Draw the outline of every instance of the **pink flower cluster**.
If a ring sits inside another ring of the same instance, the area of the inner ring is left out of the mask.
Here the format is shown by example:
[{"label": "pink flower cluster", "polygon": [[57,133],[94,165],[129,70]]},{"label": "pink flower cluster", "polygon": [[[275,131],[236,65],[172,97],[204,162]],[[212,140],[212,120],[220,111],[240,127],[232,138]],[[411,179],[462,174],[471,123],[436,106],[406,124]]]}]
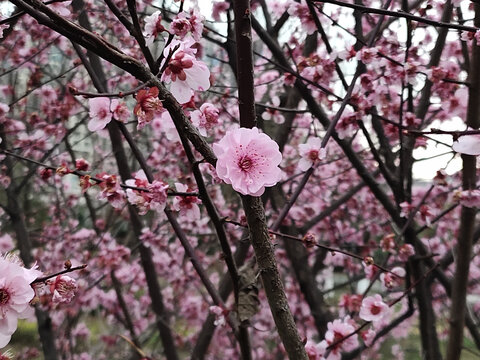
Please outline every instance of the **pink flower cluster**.
[{"label": "pink flower cluster", "polygon": [[89,112],[90,120],[87,125],[88,129],[93,132],[104,129],[107,125],[112,119],[112,118],[118,121],[125,122],[129,119],[129,111],[125,103],[120,101],[116,99],[112,99],[104,97],[98,97],[89,99]]},{"label": "pink flower cluster", "polygon": [[245,128],[240,128],[228,131],[224,137],[217,143],[213,144],[213,150],[218,159],[216,165],[217,175],[225,182],[232,185],[234,189],[244,195],[261,196],[264,192],[266,187],[274,186],[282,177],[282,172],[278,166],[282,160],[282,156],[279,150],[277,143],[264,133],[260,133],[258,129],[255,127],[251,129]]},{"label": "pink flower cluster", "polygon": [[145,215],[150,210],[154,210],[160,212],[165,208],[167,197],[167,193],[168,185],[161,181],[155,180],[151,183],[149,183],[143,171],[140,171],[135,174],[135,179],[130,179],[126,181],[126,185],[143,189],[145,190],[127,189],[126,191],[127,199],[129,203],[137,207],[140,215]]}]

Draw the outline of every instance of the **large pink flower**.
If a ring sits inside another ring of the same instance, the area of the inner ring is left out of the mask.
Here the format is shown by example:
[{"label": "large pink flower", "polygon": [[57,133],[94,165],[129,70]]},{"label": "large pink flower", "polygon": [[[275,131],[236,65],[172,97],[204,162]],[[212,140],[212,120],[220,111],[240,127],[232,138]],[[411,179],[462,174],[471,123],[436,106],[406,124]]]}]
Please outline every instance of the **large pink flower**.
[{"label": "large pink flower", "polygon": [[42,273],[34,268],[28,269],[21,266],[17,260],[2,257],[0,260],[0,272],[2,275],[0,278],[0,348],[6,346],[10,340],[11,336],[15,331],[17,327],[18,318],[24,319],[29,317],[33,314],[33,310],[30,306],[30,301],[34,298],[35,293],[30,284],[34,280],[42,274]]},{"label": "large pink flower", "polygon": [[232,186],[237,191],[244,195],[258,196],[262,195],[266,187],[274,186],[281,178],[282,172],[278,166],[282,160],[282,156],[276,143],[266,134],[260,133],[258,129],[255,127],[251,129],[244,128],[228,131],[226,135],[217,143],[213,145],[213,149],[218,159],[216,166],[217,175],[224,181]]}]

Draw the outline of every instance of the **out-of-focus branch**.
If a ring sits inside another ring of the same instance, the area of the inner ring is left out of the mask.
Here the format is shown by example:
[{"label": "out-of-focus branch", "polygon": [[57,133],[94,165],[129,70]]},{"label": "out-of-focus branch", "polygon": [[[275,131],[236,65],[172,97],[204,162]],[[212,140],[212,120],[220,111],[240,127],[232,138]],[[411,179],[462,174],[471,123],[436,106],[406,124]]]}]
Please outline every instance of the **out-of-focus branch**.
[{"label": "out-of-focus branch", "polygon": [[[462,206],[461,213],[460,226],[457,243],[455,261],[455,273],[452,287],[451,306],[449,324],[450,324],[446,360],[459,360],[461,354],[463,342],[463,334],[465,319],[467,291],[472,250],[472,246],[476,213],[476,209],[468,207]],[[470,64],[469,79],[470,84],[466,123],[467,126],[476,129],[480,128],[480,48],[475,40],[472,46],[472,55]],[[462,155],[463,164],[462,177],[462,184],[463,190],[470,190],[476,188],[476,157],[471,155]],[[474,23],[476,27],[480,26],[480,4],[474,3],[475,17]]]}]

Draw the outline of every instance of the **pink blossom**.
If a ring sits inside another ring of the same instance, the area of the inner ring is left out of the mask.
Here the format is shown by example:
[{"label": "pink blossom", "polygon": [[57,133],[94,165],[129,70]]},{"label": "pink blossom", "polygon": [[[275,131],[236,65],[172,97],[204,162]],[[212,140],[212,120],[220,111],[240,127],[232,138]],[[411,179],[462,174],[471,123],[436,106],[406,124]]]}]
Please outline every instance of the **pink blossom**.
[{"label": "pink blossom", "polygon": [[111,99],[111,104],[110,109],[113,114],[114,119],[123,123],[126,123],[130,117],[130,111],[127,106],[125,102],[117,100],[118,99],[113,99],[112,101]]},{"label": "pink blossom", "polygon": [[89,163],[85,159],[81,158],[75,160],[75,166],[76,170],[81,171],[87,171],[89,167]]},{"label": "pink blossom", "polygon": [[128,202],[138,208],[140,215],[144,215],[150,210],[154,210],[160,212],[164,210],[166,204],[168,184],[158,180],[154,180],[150,185],[143,170],[135,173],[135,179],[130,179],[126,181],[126,185],[146,189],[144,190],[127,189],[126,192]]},{"label": "pink blossom", "polygon": [[0,253],[5,253],[14,249],[15,247],[12,238],[9,234],[6,233],[0,236]]},{"label": "pink blossom", "polygon": [[400,267],[396,267],[391,270],[391,272],[385,272],[381,274],[380,275],[380,279],[385,288],[390,289],[390,290],[401,285],[403,281],[406,274],[406,272],[404,268]]},{"label": "pink blossom", "polygon": [[375,48],[369,48],[365,47],[358,52],[357,51],[356,58],[361,61],[366,65],[372,63],[377,56],[378,50]]},{"label": "pink blossom", "polygon": [[382,298],[378,293],[373,296],[367,297],[363,299],[359,314],[360,318],[366,321],[378,322],[383,318],[389,313],[389,306],[385,303],[384,303]]},{"label": "pink blossom", "polygon": [[[190,47],[194,45],[193,39],[186,38],[183,42],[173,41],[170,45],[165,48],[164,53],[165,58],[169,58],[169,61],[160,79],[167,83],[171,83],[170,90],[179,103],[183,104],[189,102],[195,90],[204,91],[210,87],[210,72],[206,64],[201,61],[196,59],[194,55],[197,51]],[[178,49],[170,57],[170,51],[173,51],[178,45]]]},{"label": "pink blossom", "polygon": [[400,246],[398,250],[398,255],[401,261],[407,261],[409,257],[415,254],[415,252],[414,247],[410,244],[404,244]]},{"label": "pink blossom", "polygon": [[454,200],[458,202],[463,206],[471,208],[476,207],[480,207],[480,190],[473,189],[475,190],[472,190],[456,191],[454,194]]},{"label": "pink blossom", "polygon": [[125,203],[124,199],[125,195],[124,191],[122,190],[118,181],[115,175],[111,175],[104,173],[96,175],[98,178],[102,179],[102,182],[98,184],[102,190],[99,194],[98,198],[101,200],[106,199],[114,208],[119,209],[123,207]]},{"label": "pink blossom", "polygon": [[203,136],[207,136],[207,130],[214,128],[218,124],[219,110],[213,105],[209,103],[204,103],[199,110],[196,110],[191,113],[191,119],[193,124],[198,128],[201,135]]},{"label": "pink blossom", "polygon": [[204,17],[194,12],[192,12],[189,17],[188,14],[184,12],[180,12],[172,22],[170,26],[170,32],[182,39],[189,33],[190,33],[196,41],[200,41],[203,30],[203,23]]},{"label": "pink blossom", "polygon": [[215,305],[209,307],[210,312],[215,315],[216,319],[214,322],[214,325],[217,326],[222,326],[226,324],[225,316],[227,313],[227,311],[226,311],[220,307]]},{"label": "pink blossom", "polygon": [[308,35],[313,33],[318,29],[307,5],[302,3],[292,2],[288,9],[288,13],[292,16],[298,17],[301,21],[303,27]]},{"label": "pink blossom", "polygon": [[153,120],[155,116],[160,114],[165,111],[163,105],[161,101],[158,97],[159,91],[157,87],[153,87],[147,90],[143,89],[138,92],[136,96],[137,103],[134,108],[134,114],[138,117],[138,122],[137,129],[142,129],[145,125]]},{"label": "pink blossom", "polygon": [[320,160],[325,157],[325,149],[321,147],[321,142],[320,138],[316,137],[312,137],[308,139],[307,144],[299,144],[299,153],[301,157],[300,162],[299,160],[298,166],[300,170],[305,171],[316,164]]},{"label": "pink blossom", "polygon": [[226,13],[230,7],[230,5],[228,2],[224,1],[219,1],[221,2],[215,2],[213,3],[212,12],[212,16],[215,21],[220,21],[220,16],[222,13]]},{"label": "pink blossom", "polygon": [[280,180],[282,173],[278,166],[282,160],[282,156],[276,143],[266,134],[260,133],[258,129],[255,127],[251,129],[243,128],[228,131],[224,137],[217,143],[213,145],[213,150],[218,158],[216,166],[217,175],[228,184],[231,184],[234,189],[244,195],[261,196],[264,192],[266,187],[274,186]]},{"label": "pink blossom", "polygon": [[463,30],[465,31],[461,31],[461,34],[460,39],[463,41],[467,42],[471,41],[474,37],[475,34],[473,32],[467,31]]},{"label": "pink blossom", "polygon": [[75,292],[77,289],[77,285],[76,280],[68,276],[64,275],[58,275],[54,281],[50,282],[50,290],[53,295],[52,302],[56,304],[65,303],[70,303],[75,294]]},{"label": "pink blossom", "polygon": [[17,327],[17,323],[18,319],[24,319],[29,317],[33,314],[33,310],[30,306],[30,302],[36,294],[30,284],[38,277],[41,276],[42,273],[34,268],[27,269],[20,265],[19,261],[15,258],[8,258],[2,257],[0,260],[0,272],[2,275],[0,278],[0,348],[6,346],[10,340],[11,336],[15,331]]},{"label": "pink blossom", "polygon": [[[173,202],[173,209],[185,214],[189,219],[196,220],[200,218],[200,209],[197,203],[201,202],[197,196],[176,196]],[[187,192],[190,190],[187,185],[179,183],[175,183],[176,191],[181,192]]]},{"label": "pink blossom", "polygon": [[180,12],[182,13],[177,14],[176,18],[171,22],[170,28],[170,32],[183,39],[191,29],[191,25],[187,18],[186,13],[184,12]]},{"label": "pink blossom", "polygon": [[341,360],[341,351],[351,351],[355,349],[358,345],[358,335],[356,334],[347,338],[350,335],[355,332],[355,328],[349,323],[349,318],[346,318],[344,321],[337,319],[332,322],[329,322],[327,325],[328,330],[325,334],[325,339],[319,344],[327,347],[331,346],[330,350],[331,350],[330,354],[327,358],[327,360]]},{"label": "pink blossom", "polygon": [[361,333],[361,336],[366,346],[371,346],[374,339],[376,335],[376,332],[372,329],[371,328]]},{"label": "pink blossom", "polygon": [[[465,135],[461,136],[453,143],[452,148],[455,152],[470,155],[480,155],[480,134],[473,134],[471,135]],[[467,130],[473,130],[475,129],[469,128]]]},{"label": "pink blossom", "polygon": [[89,99],[89,106],[90,110],[89,112],[90,120],[87,126],[90,131],[97,131],[105,128],[105,127],[112,119],[112,114],[110,110],[110,99],[105,97],[98,97]]},{"label": "pink blossom", "polygon": [[305,350],[307,354],[309,360],[322,360],[325,353],[325,348],[319,345],[314,343],[310,340],[309,339],[305,345]]},{"label": "pink blossom", "polygon": [[156,11],[151,15],[146,17],[145,20],[145,29],[144,33],[145,41],[148,46],[151,45],[159,33],[166,31],[161,22],[162,20],[160,13],[160,11]]}]

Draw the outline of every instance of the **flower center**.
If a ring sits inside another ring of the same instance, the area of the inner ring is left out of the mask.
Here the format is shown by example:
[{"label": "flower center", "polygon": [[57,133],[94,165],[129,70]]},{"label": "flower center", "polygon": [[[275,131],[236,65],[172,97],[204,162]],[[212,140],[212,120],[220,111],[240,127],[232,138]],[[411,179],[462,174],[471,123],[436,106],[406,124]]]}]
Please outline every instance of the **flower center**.
[{"label": "flower center", "polygon": [[313,161],[317,160],[319,157],[319,151],[317,150],[311,150],[308,154],[309,159]]},{"label": "flower center", "polygon": [[373,304],[370,309],[370,312],[374,315],[376,315],[380,313],[381,311],[381,307],[377,306],[378,305]]},{"label": "flower center", "polygon": [[0,305],[3,305],[7,304],[10,297],[10,296],[9,292],[5,289],[0,289]]},{"label": "flower center", "polygon": [[250,170],[253,165],[253,162],[251,158],[247,156],[244,156],[240,158],[238,162],[238,166],[239,166],[241,170],[246,171]]}]

